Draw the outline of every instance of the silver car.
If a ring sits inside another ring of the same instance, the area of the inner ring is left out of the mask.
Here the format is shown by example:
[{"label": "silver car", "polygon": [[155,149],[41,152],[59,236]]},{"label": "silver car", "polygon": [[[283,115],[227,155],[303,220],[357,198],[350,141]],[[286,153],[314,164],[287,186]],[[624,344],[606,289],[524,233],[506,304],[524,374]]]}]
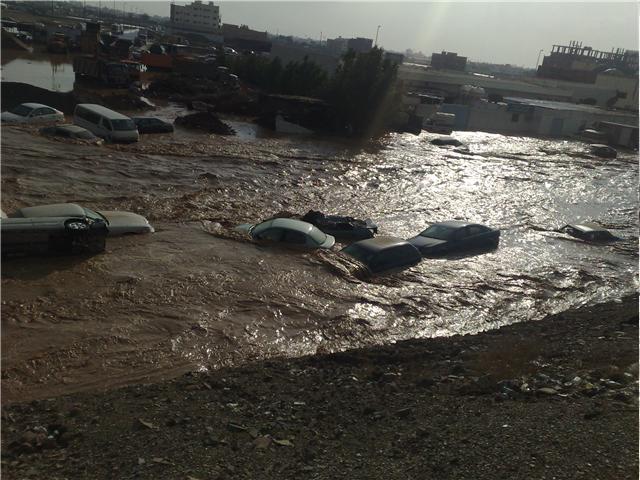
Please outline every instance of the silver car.
[{"label": "silver car", "polygon": [[286,218],[278,218],[263,222],[257,225],[249,224],[243,224],[236,227],[237,231],[247,233],[255,240],[267,243],[281,243],[289,246],[308,249],[330,249],[335,243],[335,237],[326,234],[310,223],[294,219]]},{"label": "silver car", "polygon": [[27,218],[31,219],[38,218],[61,217],[85,217],[94,220],[100,220],[105,222],[108,228],[108,232],[109,236],[113,236],[129,234],[154,233],[154,229],[149,223],[146,218],[135,213],[123,211],[103,211],[99,212],[71,203],[63,203],[61,204],[55,204],[22,208],[9,215],[10,218]]},{"label": "silver car", "polygon": [[0,118],[3,123],[34,123],[49,122],[64,121],[64,114],[58,110],[49,106],[37,103],[23,103],[7,111],[1,113]]}]

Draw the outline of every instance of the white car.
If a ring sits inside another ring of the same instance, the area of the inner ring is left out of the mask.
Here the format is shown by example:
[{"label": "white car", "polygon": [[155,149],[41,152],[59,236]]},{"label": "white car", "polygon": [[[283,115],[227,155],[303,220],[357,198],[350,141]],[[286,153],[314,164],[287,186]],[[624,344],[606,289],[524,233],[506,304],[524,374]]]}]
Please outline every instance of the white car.
[{"label": "white car", "polygon": [[310,223],[294,219],[286,218],[276,218],[256,225],[250,224],[243,224],[236,227],[236,230],[243,233],[247,233],[255,240],[266,243],[281,243],[288,246],[306,249],[330,249],[335,243],[335,237],[326,234]]},{"label": "white car", "polygon": [[83,218],[85,217],[91,220],[97,220],[107,223],[108,236],[115,236],[129,234],[154,233],[154,229],[144,217],[135,213],[123,211],[107,211],[99,212],[71,203],[64,203],[30,207],[25,207],[7,216],[11,219],[16,218],[39,219],[51,217],[62,218],[62,217]]},{"label": "white car", "polygon": [[36,103],[23,103],[10,110],[1,113],[0,118],[3,123],[32,123],[64,121],[64,114],[58,110],[42,104]]}]

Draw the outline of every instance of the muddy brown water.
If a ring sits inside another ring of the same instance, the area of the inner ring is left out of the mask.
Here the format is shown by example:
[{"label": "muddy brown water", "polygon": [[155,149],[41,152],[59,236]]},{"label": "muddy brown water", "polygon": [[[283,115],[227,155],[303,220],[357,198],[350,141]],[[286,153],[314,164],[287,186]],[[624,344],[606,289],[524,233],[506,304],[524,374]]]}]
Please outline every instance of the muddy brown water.
[{"label": "muddy brown water", "polygon": [[[621,152],[616,160],[603,161],[586,155],[584,143],[457,131],[454,136],[468,145],[468,150],[430,146],[431,135],[392,134],[379,144],[364,147],[330,140],[263,134],[247,123],[236,121],[240,136],[227,138],[178,130],[174,135],[144,136],[139,144],[95,146],[61,142],[42,137],[32,128],[10,127],[2,129],[2,209],[8,211],[27,205],[72,201],[98,209],[125,209],[145,214],[156,227],[156,234],[109,239],[106,253],[92,257],[16,258],[2,261],[2,375],[3,403],[85,390],[100,390],[127,383],[156,381],[190,370],[205,370],[275,355],[299,355],[395,341],[407,338],[471,333],[515,322],[530,321],[575,306],[619,298],[638,289],[637,220],[637,155]],[[232,232],[232,225],[256,221],[282,211],[302,214],[311,209],[375,219],[382,235],[413,236],[433,221],[460,217],[502,228],[500,248],[484,255],[425,260],[416,267],[394,275],[364,280],[350,273],[350,264],[336,251],[306,253],[258,246]],[[575,219],[601,222],[624,240],[609,246],[587,245],[552,230]]]}]

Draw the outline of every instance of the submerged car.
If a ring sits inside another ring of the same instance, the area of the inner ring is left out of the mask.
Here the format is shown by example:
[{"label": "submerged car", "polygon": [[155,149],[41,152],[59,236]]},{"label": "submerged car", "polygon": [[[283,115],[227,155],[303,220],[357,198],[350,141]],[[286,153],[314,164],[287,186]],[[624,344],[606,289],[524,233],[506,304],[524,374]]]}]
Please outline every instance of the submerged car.
[{"label": "submerged car", "polygon": [[301,218],[304,221],[313,224],[324,232],[338,238],[345,238],[357,240],[372,238],[377,233],[378,227],[371,219],[360,220],[349,216],[326,215],[318,211],[311,210]]},{"label": "submerged car", "polygon": [[596,156],[603,158],[612,158],[612,159],[617,157],[617,152],[614,148],[604,144],[589,144],[590,153]]},{"label": "submerged car", "polygon": [[420,262],[422,257],[419,251],[412,245],[403,239],[392,237],[377,237],[356,242],[342,249],[341,252],[348,255],[356,260],[364,266],[372,274],[396,272],[414,266]]},{"label": "submerged car", "polygon": [[109,236],[115,236],[129,234],[151,233],[155,230],[144,217],[135,213],[123,211],[105,211],[99,212],[71,203],[63,203],[61,204],[55,204],[22,208],[9,215],[9,219],[35,219],[73,217],[76,218],[85,218],[94,221],[100,221],[106,224]]},{"label": "submerged car", "polygon": [[47,122],[64,121],[64,114],[58,110],[49,106],[37,103],[23,103],[1,114],[0,118],[3,123],[30,123]]},{"label": "submerged car", "polygon": [[483,225],[461,221],[446,221],[433,224],[418,235],[407,240],[419,250],[421,254],[426,256],[447,254],[453,252],[459,252],[468,250],[483,249],[489,249],[497,247],[499,243],[500,231]]},{"label": "submerged car", "polygon": [[618,240],[620,239],[606,229],[598,225],[591,223],[582,223],[580,224],[571,224],[563,226],[558,230],[561,232],[588,242],[610,242]]},{"label": "submerged car", "polygon": [[312,224],[299,220],[288,218],[275,218],[256,225],[250,224],[243,224],[236,227],[237,231],[248,233],[254,240],[272,243],[281,243],[286,245],[308,249],[330,249],[335,243],[335,237],[326,234]]},{"label": "submerged car", "polygon": [[139,133],[143,134],[162,133],[170,133],[174,131],[174,128],[172,124],[161,119],[154,117],[134,117],[132,118],[137,128]]},{"label": "submerged car", "polygon": [[18,254],[41,253],[99,253],[105,250],[108,227],[106,221],[101,218],[94,218],[81,214],[68,216],[64,215],[58,216],[23,218],[0,218],[1,246],[3,256]]},{"label": "submerged car", "polygon": [[87,129],[73,124],[65,124],[49,127],[41,128],[40,133],[44,135],[75,139],[76,140],[81,140],[85,141],[98,142],[100,139]]}]

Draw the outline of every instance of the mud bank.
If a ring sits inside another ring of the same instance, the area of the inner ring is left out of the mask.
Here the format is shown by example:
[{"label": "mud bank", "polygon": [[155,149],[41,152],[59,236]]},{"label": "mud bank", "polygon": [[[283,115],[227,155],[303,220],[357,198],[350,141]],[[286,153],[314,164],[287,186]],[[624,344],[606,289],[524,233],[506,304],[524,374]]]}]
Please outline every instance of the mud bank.
[{"label": "mud bank", "polygon": [[638,407],[638,297],[633,295],[621,301],[575,310],[477,335],[407,341],[392,345],[296,359],[279,359],[203,374],[190,374],[161,384],[134,386],[98,394],[82,394],[7,406],[3,410],[3,449],[2,472],[4,478],[187,478],[191,479],[282,478],[465,478],[489,479],[502,478],[638,478]]}]

